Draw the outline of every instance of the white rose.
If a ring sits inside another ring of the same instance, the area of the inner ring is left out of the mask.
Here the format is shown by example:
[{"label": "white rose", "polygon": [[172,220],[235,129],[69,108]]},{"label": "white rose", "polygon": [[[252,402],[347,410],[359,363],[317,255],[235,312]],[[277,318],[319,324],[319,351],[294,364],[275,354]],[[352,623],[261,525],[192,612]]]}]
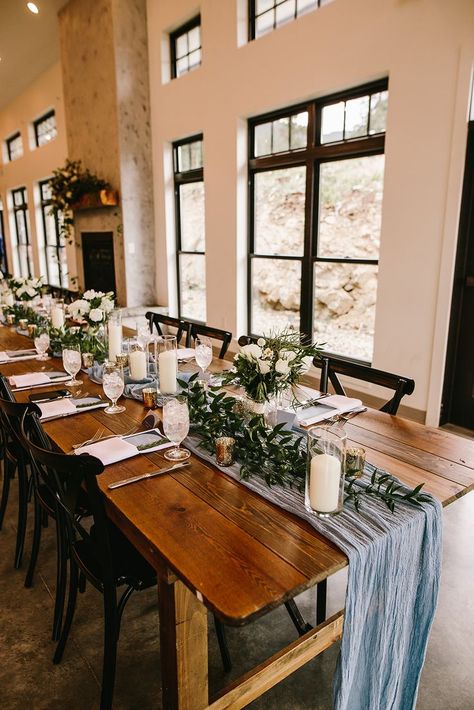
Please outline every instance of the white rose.
[{"label": "white rose", "polygon": [[36,295],[36,290],[33,288],[29,287],[26,289],[26,293],[32,298],[34,298]]},{"label": "white rose", "polygon": [[258,338],[257,343],[258,346],[263,347],[264,347],[265,343],[265,339],[263,338]]},{"label": "white rose", "polygon": [[274,354],[272,349],[270,348],[265,348],[263,352],[263,357],[266,359],[272,359]]},{"label": "white rose", "polygon": [[16,295],[19,297],[21,297],[22,294],[26,292],[26,288],[24,286],[20,286],[16,291]]},{"label": "white rose", "polygon": [[114,308],[114,303],[109,298],[105,297],[101,299],[100,308],[106,313],[107,313],[111,312]]},{"label": "white rose", "polygon": [[100,291],[98,292],[92,289],[91,289],[83,293],[83,299],[90,300],[94,299],[95,298],[101,298],[105,296],[105,293]]},{"label": "white rose", "polygon": [[257,361],[259,369],[261,374],[265,375],[270,372],[270,367],[269,363],[264,360],[258,359]]},{"label": "white rose", "polygon": [[241,347],[241,354],[249,359],[253,358],[257,359],[261,357],[262,353],[262,349],[256,344],[249,344]]},{"label": "white rose", "polygon": [[302,373],[307,372],[310,368],[313,362],[313,356],[309,355],[308,356],[304,356],[301,361],[302,365]]},{"label": "white rose", "polygon": [[296,354],[294,351],[286,350],[281,350],[279,354],[280,359],[284,359],[288,362],[290,362],[296,358]]},{"label": "white rose", "polygon": [[278,374],[284,375],[288,374],[289,370],[290,370],[289,366],[286,360],[278,359],[275,365],[275,369]]},{"label": "white rose", "polygon": [[102,309],[100,308],[95,308],[90,311],[89,316],[90,320],[94,322],[98,322],[102,321],[104,313]]},{"label": "white rose", "polygon": [[82,315],[87,313],[90,309],[90,304],[86,300],[82,299],[78,299],[68,306],[69,312],[73,315],[77,316],[78,314]]}]

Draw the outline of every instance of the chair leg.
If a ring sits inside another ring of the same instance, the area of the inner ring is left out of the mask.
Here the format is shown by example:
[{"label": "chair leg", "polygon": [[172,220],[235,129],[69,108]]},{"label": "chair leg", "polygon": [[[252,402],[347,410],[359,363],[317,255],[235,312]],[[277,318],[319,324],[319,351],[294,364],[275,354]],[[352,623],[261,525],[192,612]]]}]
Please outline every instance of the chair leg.
[{"label": "chair leg", "polygon": [[321,624],[326,618],[327,594],[327,580],[323,580],[322,582],[318,583],[317,588],[316,616],[316,621],[317,625]]},{"label": "chair leg", "polygon": [[27,507],[28,503],[27,499],[28,493],[28,481],[25,467],[23,461],[18,461],[18,486],[19,494],[18,517],[17,538],[16,543],[15,560],[14,564],[16,570],[21,567],[27,523]]},{"label": "chair leg", "polygon": [[116,660],[118,633],[118,618],[116,598],[116,589],[106,589],[104,591],[104,645],[103,662],[102,685],[100,710],[111,710],[112,706],[114,689],[116,666]]},{"label": "chair leg", "polygon": [[78,585],[79,593],[83,594],[86,590],[86,577],[82,571],[80,571],[79,574],[79,578]]},{"label": "chair leg", "polygon": [[42,523],[42,508],[35,497],[34,510],[34,526],[32,546],[29,564],[25,580],[25,587],[28,588],[32,587],[34,574],[39,551],[40,546]]},{"label": "chair leg", "polygon": [[302,636],[313,628],[309,623],[305,621],[298,607],[293,599],[285,602],[285,606],[290,617],[299,635]]},{"label": "chair leg", "polygon": [[7,506],[8,502],[10,486],[10,480],[11,478],[8,465],[8,461],[5,457],[3,460],[3,478],[2,493],[0,501],[0,530],[1,530]]},{"label": "chair leg", "polygon": [[66,542],[64,538],[64,534],[60,528],[60,523],[56,520],[57,561],[56,588],[53,624],[52,640],[56,641],[60,638],[62,621],[66,593],[67,573],[67,551]]},{"label": "chair leg", "polygon": [[226,637],[225,628],[222,622],[214,615],[214,624],[223,666],[226,673],[230,672],[232,669],[232,662],[228,646]]},{"label": "chair leg", "polygon": [[125,591],[122,595],[117,606],[117,640],[120,634],[121,623],[123,612],[128,601],[130,597],[134,590],[133,586],[129,585]]},{"label": "chair leg", "polygon": [[65,647],[69,634],[75,611],[76,605],[78,586],[78,571],[77,564],[71,558],[70,569],[69,586],[68,601],[65,618],[59,641],[57,645],[55,653],[53,657],[53,663],[58,664],[62,659]]}]

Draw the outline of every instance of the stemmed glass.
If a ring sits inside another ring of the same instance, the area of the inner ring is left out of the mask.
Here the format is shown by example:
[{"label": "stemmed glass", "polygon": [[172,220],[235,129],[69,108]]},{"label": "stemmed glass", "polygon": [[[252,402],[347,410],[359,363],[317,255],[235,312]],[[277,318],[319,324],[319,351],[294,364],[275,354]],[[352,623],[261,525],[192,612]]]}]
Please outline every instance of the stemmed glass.
[{"label": "stemmed glass", "polygon": [[202,372],[202,381],[206,382],[205,374],[207,367],[211,364],[213,356],[212,346],[212,342],[210,338],[205,336],[197,336],[195,340],[195,359]]},{"label": "stemmed glass", "polygon": [[165,435],[175,446],[175,448],[168,450],[164,453],[164,457],[168,460],[173,461],[183,461],[190,457],[190,452],[180,447],[181,443],[187,435],[189,431],[189,413],[187,401],[185,397],[181,395],[166,398],[163,408],[163,430]]},{"label": "stemmed glass", "polygon": [[38,354],[37,360],[44,360],[48,359],[47,351],[50,345],[50,341],[49,334],[45,332],[35,337],[34,342],[35,348]]},{"label": "stemmed glass", "polygon": [[81,351],[79,345],[69,345],[68,348],[63,349],[62,354],[63,365],[65,370],[71,375],[72,379],[68,382],[66,384],[74,386],[82,384],[81,381],[75,378],[76,374],[81,370]]},{"label": "stemmed glass", "polygon": [[117,405],[117,401],[124,391],[124,387],[123,370],[119,364],[108,362],[104,364],[103,373],[103,389],[106,396],[111,400],[111,404],[104,411],[108,414],[115,414],[125,411],[125,407],[121,405]]}]

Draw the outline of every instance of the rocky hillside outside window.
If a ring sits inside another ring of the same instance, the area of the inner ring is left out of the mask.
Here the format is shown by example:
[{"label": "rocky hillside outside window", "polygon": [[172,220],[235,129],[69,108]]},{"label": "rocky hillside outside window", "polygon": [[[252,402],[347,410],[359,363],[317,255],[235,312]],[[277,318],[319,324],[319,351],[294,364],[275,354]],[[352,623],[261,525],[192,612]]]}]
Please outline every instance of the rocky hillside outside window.
[{"label": "rocky hillside outside window", "polygon": [[249,331],[254,335],[266,334],[272,329],[290,325],[321,342],[326,342],[325,350],[366,362],[372,360],[383,189],[385,129],[388,100],[388,81],[382,81],[253,119],[249,124],[249,196],[250,218],[248,272],[248,309]]}]

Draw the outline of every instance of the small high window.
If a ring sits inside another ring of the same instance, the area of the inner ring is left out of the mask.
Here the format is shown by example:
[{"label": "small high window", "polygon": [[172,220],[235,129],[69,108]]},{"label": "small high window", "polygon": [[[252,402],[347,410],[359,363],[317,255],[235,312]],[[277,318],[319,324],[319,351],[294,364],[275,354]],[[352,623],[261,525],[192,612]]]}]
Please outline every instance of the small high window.
[{"label": "small high window", "polygon": [[174,32],[170,34],[171,68],[172,78],[177,78],[193,70],[200,66],[202,58],[201,37],[201,19],[199,15]]},{"label": "small high window", "polygon": [[9,161],[13,161],[23,156],[23,145],[22,138],[20,132],[17,132],[6,140],[7,153]]},{"label": "small high window", "polygon": [[57,136],[57,131],[55,113],[53,110],[33,122],[35,141],[36,146],[39,147],[48,143]]},{"label": "small high window", "polygon": [[297,18],[327,3],[330,0],[250,0],[249,7],[249,40],[256,39]]}]

